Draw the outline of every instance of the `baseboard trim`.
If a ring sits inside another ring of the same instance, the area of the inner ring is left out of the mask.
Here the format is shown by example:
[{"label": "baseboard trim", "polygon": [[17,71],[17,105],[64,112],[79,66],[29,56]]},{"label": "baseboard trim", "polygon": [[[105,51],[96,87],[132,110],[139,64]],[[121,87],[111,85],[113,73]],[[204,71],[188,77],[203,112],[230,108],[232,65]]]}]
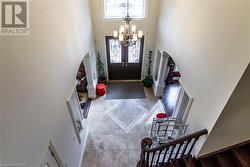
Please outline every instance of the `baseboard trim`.
[{"label": "baseboard trim", "polygon": [[81,157],[79,165],[79,167],[82,167],[83,159],[84,154],[86,145],[87,144],[87,140],[89,132],[89,126],[87,126],[86,135],[86,136],[83,142],[83,147],[82,152],[80,157]]}]

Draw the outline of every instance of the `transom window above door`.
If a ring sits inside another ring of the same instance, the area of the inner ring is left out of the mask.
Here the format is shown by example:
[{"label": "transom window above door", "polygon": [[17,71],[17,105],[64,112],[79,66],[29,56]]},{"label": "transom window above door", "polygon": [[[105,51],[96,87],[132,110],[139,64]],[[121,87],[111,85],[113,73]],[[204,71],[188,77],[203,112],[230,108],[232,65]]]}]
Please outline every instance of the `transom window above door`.
[{"label": "transom window above door", "polygon": [[127,0],[103,0],[104,2],[104,18],[109,19],[118,19],[122,18],[127,15],[127,9],[128,7],[129,11],[129,15],[133,18],[138,19],[142,19],[146,18],[146,6],[147,0],[128,0],[129,7],[129,9],[127,4]]}]

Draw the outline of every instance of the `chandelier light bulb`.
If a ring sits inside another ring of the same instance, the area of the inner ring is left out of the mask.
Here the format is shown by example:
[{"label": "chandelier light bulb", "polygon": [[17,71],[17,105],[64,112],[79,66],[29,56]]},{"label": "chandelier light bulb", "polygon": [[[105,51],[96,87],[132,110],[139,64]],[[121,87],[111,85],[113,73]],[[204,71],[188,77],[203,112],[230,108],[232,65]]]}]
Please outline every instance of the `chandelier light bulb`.
[{"label": "chandelier light bulb", "polygon": [[129,28],[129,23],[125,22],[125,30],[128,30]]},{"label": "chandelier light bulb", "polygon": [[113,35],[116,39],[118,36],[118,31],[116,30],[114,30]]},{"label": "chandelier light bulb", "polygon": [[138,38],[142,38],[143,34],[143,31],[138,31]]},{"label": "chandelier light bulb", "polygon": [[124,25],[121,25],[120,28],[119,32],[122,33],[124,33],[124,28],[125,30]]},{"label": "chandelier light bulb", "polygon": [[137,41],[138,39],[137,34],[133,34],[133,41]]},{"label": "chandelier light bulb", "polygon": [[121,41],[122,43],[123,39],[123,35],[121,34],[119,34],[119,41]]},{"label": "chandelier light bulb", "polygon": [[132,27],[131,28],[133,33],[137,32],[136,31],[136,25],[132,25]]}]

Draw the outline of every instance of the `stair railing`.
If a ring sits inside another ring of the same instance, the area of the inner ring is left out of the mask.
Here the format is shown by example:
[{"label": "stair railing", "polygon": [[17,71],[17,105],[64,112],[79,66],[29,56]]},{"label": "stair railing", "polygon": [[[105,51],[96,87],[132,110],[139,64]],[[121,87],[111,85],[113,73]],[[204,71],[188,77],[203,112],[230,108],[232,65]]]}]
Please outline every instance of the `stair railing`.
[{"label": "stair railing", "polygon": [[189,156],[194,146],[197,141],[202,135],[205,135],[209,132],[205,129],[198,131],[189,135],[173,140],[172,140],[167,143],[154,147],[151,148],[153,142],[151,138],[144,138],[141,142],[141,156],[139,162],[137,163],[137,167],[166,167],[170,166],[171,163],[176,161],[177,159],[182,158],[185,156]]}]

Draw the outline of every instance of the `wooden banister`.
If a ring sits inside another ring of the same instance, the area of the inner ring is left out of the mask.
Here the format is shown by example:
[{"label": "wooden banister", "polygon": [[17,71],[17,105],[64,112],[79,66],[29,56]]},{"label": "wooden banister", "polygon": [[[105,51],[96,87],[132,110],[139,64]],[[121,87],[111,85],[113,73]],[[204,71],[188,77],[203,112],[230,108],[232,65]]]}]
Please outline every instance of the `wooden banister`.
[{"label": "wooden banister", "polygon": [[137,165],[137,167],[146,167],[161,166],[168,167],[172,161],[174,162],[178,157],[179,156],[180,157],[189,156],[195,144],[199,138],[200,136],[205,135],[209,132],[205,129],[193,133],[174,140],[170,141],[167,143],[151,148],[153,142],[151,138],[144,138],[141,142],[141,155],[140,160]]},{"label": "wooden banister", "polygon": [[142,149],[146,152],[154,152],[163,148],[164,148],[174,145],[181,143],[185,141],[187,141],[191,139],[199,137],[208,133],[209,132],[205,129],[198,131],[189,135],[181,137],[177,139],[170,141],[169,142],[153,148],[150,148],[153,142],[151,138],[144,138],[141,142]]}]

